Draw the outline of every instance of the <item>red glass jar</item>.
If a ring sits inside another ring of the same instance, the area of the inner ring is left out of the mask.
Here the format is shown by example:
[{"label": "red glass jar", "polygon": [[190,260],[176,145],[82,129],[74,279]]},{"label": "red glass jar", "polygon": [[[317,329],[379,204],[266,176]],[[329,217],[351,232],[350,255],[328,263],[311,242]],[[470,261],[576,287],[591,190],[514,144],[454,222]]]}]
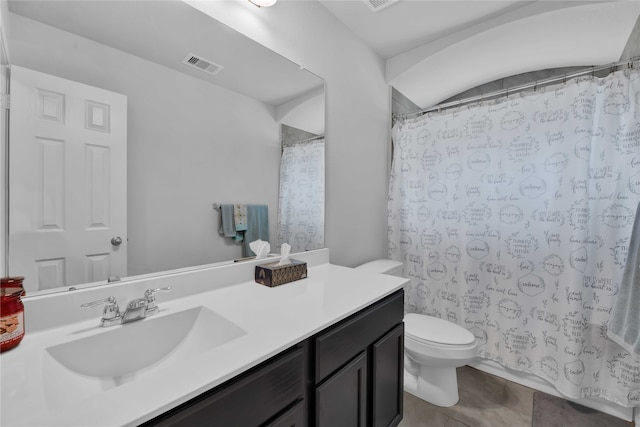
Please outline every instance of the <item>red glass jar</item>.
[{"label": "red glass jar", "polygon": [[20,297],[26,294],[23,287],[23,277],[5,277],[0,280],[0,353],[17,346],[23,338],[25,333],[24,324],[24,307]]}]

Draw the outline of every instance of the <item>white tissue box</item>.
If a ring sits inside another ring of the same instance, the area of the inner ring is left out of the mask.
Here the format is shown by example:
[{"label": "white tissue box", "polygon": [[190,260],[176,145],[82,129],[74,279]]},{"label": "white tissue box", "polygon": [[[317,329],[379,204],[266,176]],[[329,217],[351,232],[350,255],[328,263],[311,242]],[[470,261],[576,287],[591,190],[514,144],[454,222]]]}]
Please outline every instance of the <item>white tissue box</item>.
[{"label": "white tissue box", "polygon": [[298,280],[303,279],[307,277],[307,262],[291,259],[289,264],[279,266],[277,262],[255,266],[255,281],[260,284],[267,286],[272,287]]}]

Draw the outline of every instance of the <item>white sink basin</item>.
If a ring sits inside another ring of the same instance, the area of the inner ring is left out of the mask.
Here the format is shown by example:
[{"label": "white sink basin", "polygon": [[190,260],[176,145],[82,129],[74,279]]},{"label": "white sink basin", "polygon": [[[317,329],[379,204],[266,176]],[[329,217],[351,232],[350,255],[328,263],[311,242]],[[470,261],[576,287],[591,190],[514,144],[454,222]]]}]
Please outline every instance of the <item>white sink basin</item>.
[{"label": "white sink basin", "polygon": [[244,330],[229,320],[204,307],[198,307],[164,316],[160,315],[119,326],[108,327],[101,333],[47,348],[44,359],[45,395],[50,406],[57,406],[72,402],[79,397],[87,397],[164,369],[188,363],[188,358],[202,352],[224,344],[246,334]]}]

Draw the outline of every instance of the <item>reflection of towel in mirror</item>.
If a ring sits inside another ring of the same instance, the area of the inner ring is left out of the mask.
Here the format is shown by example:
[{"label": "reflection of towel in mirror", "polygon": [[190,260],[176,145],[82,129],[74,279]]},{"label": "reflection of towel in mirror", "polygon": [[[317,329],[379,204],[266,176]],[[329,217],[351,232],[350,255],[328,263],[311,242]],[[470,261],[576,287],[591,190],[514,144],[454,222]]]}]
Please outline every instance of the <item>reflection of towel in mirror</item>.
[{"label": "reflection of towel in mirror", "polygon": [[225,237],[235,238],[237,234],[234,221],[234,205],[228,204],[224,204],[219,207],[220,215],[220,224],[218,229],[219,233]]},{"label": "reflection of towel in mirror", "polygon": [[639,203],[631,235],[625,268],[617,297],[614,303],[609,321],[607,333],[608,337],[628,351],[640,355],[640,205]]},{"label": "reflection of towel in mirror", "polygon": [[248,243],[258,240],[269,241],[268,205],[247,205],[247,229],[244,233],[243,253],[243,257],[255,256]]},{"label": "reflection of towel in mirror", "polygon": [[234,211],[233,213],[234,217],[235,229],[237,231],[244,231],[248,229],[247,222],[247,205],[241,204],[236,204],[232,206]]}]

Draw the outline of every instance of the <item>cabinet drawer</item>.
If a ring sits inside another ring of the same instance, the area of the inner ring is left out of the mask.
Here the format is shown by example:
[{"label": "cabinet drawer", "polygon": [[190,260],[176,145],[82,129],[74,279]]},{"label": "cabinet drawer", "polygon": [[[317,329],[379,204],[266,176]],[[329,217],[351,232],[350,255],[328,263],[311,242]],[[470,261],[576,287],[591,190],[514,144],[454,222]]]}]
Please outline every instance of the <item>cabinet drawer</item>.
[{"label": "cabinet drawer", "polygon": [[303,350],[298,348],[261,365],[229,384],[225,384],[201,395],[165,414],[144,425],[165,426],[259,426],[302,397],[304,384],[303,375],[304,365]]},{"label": "cabinet drawer", "polygon": [[307,426],[305,414],[305,400],[300,400],[299,402],[279,416],[274,420],[263,426],[264,427],[305,427]]},{"label": "cabinet drawer", "polygon": [[404,292],[400,290],[352,317],[347,319],[315,338],[315,383],[319,383],[375,341],[402,321],[404,312]]}]

